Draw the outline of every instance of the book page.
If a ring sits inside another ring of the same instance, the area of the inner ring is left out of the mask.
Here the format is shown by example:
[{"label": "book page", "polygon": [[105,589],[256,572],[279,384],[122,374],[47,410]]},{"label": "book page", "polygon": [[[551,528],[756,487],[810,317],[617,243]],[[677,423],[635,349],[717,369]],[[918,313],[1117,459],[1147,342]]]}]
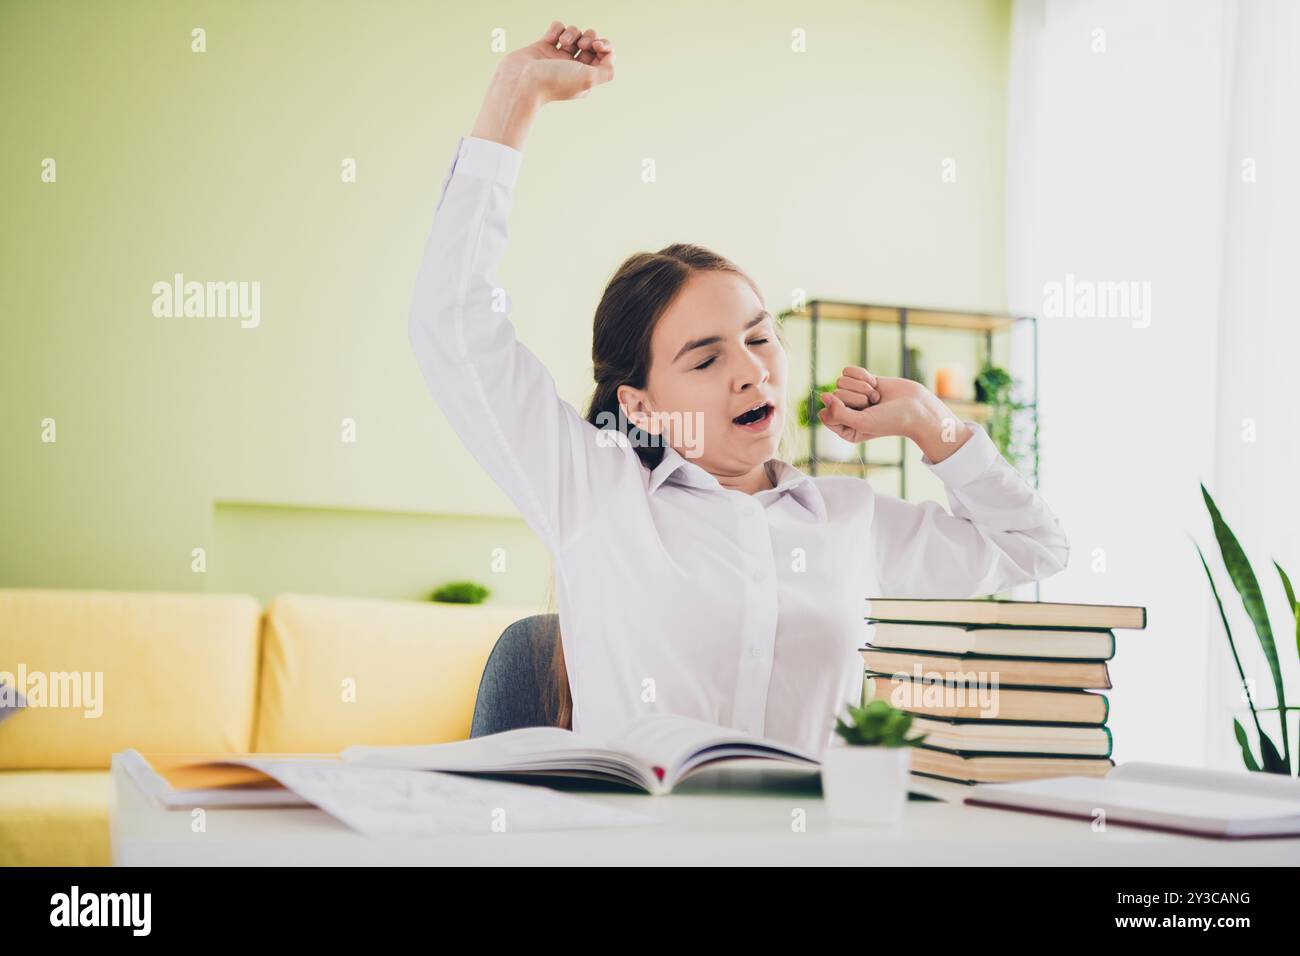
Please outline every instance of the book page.
[{"label": "book page", "polygon": [[545,787],[486,780],[426,771],[369,767],[356,765],[251,759],[246,763],[280,781],[283,785],[357,831],[374,838],[413,838],[460,834],[491,834],[503,832],[533,832],[577,828],[658,825],[656,816],[611,808],[601,803],[563,794]]},{"label": "book page", "polygon": [[628,723],[610,738],[610,746],[615,747],[651,767],[662,767],[669,774],[692,756],[707,747],[730,742],[812,758],[798,750],[781,743],[730,728],[674,714],[656,713],[639,717]]},{"label": "book page", "polygon": [[369,766],[432,770],[489,770],[517,768],[539,758],[547,760],[604,749],[599,739],[578,735],[559,727],[529,727],[463,740],[429,745],[376,746],[354,745],[343,750],[341,756],[345,763]]}]

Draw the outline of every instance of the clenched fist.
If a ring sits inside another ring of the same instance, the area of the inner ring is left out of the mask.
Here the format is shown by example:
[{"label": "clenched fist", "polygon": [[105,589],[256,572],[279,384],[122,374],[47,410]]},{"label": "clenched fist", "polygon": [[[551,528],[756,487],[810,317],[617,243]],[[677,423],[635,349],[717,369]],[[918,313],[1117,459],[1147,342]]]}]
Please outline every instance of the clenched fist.
[{"label": "clenched fist", "polygon": [[861,367],[848,366],[837,380],[835,392],[824,392],[821,396],[825,406],[818,412],[822,423],[844,439],[856,443],[880,437],[901,436],[912,438],[935,461],[941,460],[965,442],[970,432],[947,407],[923,385],[910,379],[878,376]]},{"label": "clenched fist", "polygon": [[581,31],[574,25],[567,26],[556,19],[538,41],[507,54],[497,69],[515,77],[542,102],[575,99],[585,96],[594,86],[613,80],[615,57],[614,47],[593,28]]},{"label": "clenched fist", "polygon": [[593,29],[583,31],[556,20],[537,41],[509,53],[497,64],[471,135],[522,150],[535,117],[547,102],[583,98],[594,86],[613,80],[615,53],[612,44]]}]

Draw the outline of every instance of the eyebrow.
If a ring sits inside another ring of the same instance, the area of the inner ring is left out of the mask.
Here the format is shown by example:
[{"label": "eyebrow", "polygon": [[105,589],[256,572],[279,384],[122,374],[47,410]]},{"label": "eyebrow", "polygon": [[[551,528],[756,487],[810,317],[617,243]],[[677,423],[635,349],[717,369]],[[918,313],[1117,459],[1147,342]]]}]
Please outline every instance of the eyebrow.
[{"label": "eyebrow", "polygon": [[[709,345],[715,344],[722,341],[722,337],[716,335],[687,342],[679,351],[673,360],[675,362],[688,352]],[[746,331],[765,320],[773,317],[765,309],[756,315],[745,327]]]}]

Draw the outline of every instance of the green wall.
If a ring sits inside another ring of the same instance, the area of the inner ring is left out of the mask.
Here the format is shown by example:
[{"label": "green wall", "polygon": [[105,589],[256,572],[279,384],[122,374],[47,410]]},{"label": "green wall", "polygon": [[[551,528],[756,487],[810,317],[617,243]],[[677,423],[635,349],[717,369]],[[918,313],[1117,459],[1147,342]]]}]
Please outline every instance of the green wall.
[{"label": "green wall", "polygon": [[[434,205],[457,135],[470,129],[495,60],[490,34],[501,27],[511,49],[541,33],[550,13],[528,3],[6,3],[0,4],[0,143],[4,219],[0,295],[0,586],[274,591],[278,589],[417,597],[445,579],[471,576],[495,588],[494,601],[542,600],[550,564],[512,507],[457,443],[425,390],[406,340],[407,303]],[[1002,308],[1002,209],[1008,4],[1003,1],[696,4],[673,1],[647,6],[572,3],[563,13],[617,43],[620,69],[614,85],[543,111],[526,149],[502,280],[511,289],[520,337],[550,366],[566,399],[583,408],[590,391],[590,321],[603,284],[625,255],[676,241],[703,242],[734,258],[758,280],[774,310],[785,309],[795,288],[823,297],[980,309]],[[196,281],[260,281],[260,325],[242,329],[237,318],[155,318],[152,285],[179,272]],[[943,158],[957,159],[957,183],[940,182]],[[191,53],[192,28],[205,28],[207,53]],[[497,547],[507,548],[507,572],[488,569]],[[793,29],[807,31],[807,53],[791,52]],[[57,161],[57,183],[40,181],[45,158]],[[341,182],[341,163],[356,159],[357,182]],[[657,182],[642,182],[643,158],[655,159]],[[193,571],[193,548],[207,550],[207,572]],[[356,442],[341,441],[342,419],[356,421]],[[56,422],[57,443],[42,442],[43,420]]]}]

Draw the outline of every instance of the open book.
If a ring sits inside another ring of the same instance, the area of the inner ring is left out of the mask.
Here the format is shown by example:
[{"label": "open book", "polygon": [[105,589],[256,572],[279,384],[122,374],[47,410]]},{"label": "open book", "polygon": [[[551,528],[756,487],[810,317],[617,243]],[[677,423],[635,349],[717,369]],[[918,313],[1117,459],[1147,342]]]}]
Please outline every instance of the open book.
[{"label": "open book", "polygon": [[467,773],[590,778],[625,784],[655,795],[669,794],[677,784],[705,765],[737,758],[763,758],[799,767],[818,768],[817,757],[780,742],[686,717],[665,713],[640,716],[606,739],[579,734],[557,727],[530,727],[459,741],[431,745],[371,746],[353,745],[341,753],[342,761],[366,766]]},{"label": "open book", "polygon": [[511,831],[526,832],[613,826],[639,826],[659,822],[654,815],[618,808],[556,792],[548,788],[447,774],[346,764],[334,754],[145,754],[129,749],[114,756],[146,798],[162,810],[194,809],[316,807],[365,835],[378,838],[406,838],[491,832],[508,813]]},{"label": "open book", "polygon": [[1102,778],[1063,777],[1010,784],[983,785],[964,801],[969,804],[1093,819],[1102,810],[1108,823],[1227,838],[1300,835],[1300,781],[1274,774],[1216,771],[1151,763],[1135,762],[1121,765]]}]

